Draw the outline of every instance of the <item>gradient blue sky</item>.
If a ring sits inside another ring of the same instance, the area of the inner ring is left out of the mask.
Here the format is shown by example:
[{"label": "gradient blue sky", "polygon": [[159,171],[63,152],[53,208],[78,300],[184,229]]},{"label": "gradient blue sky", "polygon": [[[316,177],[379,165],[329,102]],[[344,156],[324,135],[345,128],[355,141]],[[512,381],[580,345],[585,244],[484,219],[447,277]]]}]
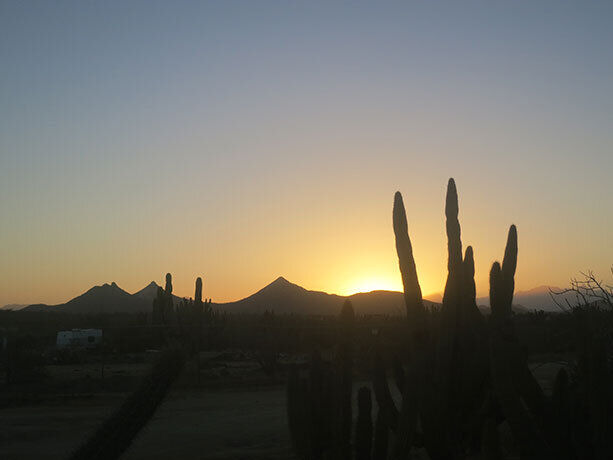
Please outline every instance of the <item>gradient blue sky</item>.
[{"label": "gradient blue sky", "polygon": [[478,291],[485,294],[490,263],[502,255],[508,224],[518,224],[520,249],[517,285],[521,290],[543,284],[562,285],[579,270],[591,268],[605,276],[613,262],[611,199],[613,160],[613,2],[208,2],[54,2],[0,2],[0,303],[64,302],[95,284],[113,281],[132,292],[172,271],[176,294],[191,295],[195,276],[205,277],[205,294],[221,301],[244,297],[280,275],[308,288],[340,293],[400,286],[391,223],[393,191],[403,192],[424,294],[441,291],[445,278],[444,189],[449,176],[458,183],[464,243],[475,246]]}]

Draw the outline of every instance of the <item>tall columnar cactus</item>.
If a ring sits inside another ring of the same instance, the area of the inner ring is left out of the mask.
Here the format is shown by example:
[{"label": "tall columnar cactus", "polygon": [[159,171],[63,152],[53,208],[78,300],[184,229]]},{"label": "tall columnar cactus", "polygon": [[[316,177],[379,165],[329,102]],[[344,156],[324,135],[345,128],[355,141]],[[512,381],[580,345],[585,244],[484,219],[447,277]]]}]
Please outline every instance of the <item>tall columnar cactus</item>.
[{"label": "tall columnar cactus", "polygon": [[397,191],[394,198],[393,217],[393,225],[396,241],[396,247],[398,255],[404,290],[404,294],[408,323],[413,336],[426,331],[425,326],[425,312],[423,304],[421,289],[419,285],[414,257],[413,256],[412,245],[409,237],[407,219],[402,197],[401,193]]},{"label": "tall columnar cactus", "polygon": [[[482,320],[475,301],[473,249],[469,246],[463,258],[457,193],[454,180],[450,179],[448,185],[445,211],[448,242],[448,277],[445,289],[439,324],[434,328],[428,323],[419,285],[408,229],[406,214],[400,192],[395,195],[393,217],[396,245],[403,282],[409,327],[408,372],[398,419],[399,426],[394,447],[394,455],[398,458],[405,457],[413,442],[418,417],[423,429],[423,438],[432,458],[447,458],[467,449],[466,437],[462,435],[466,428],[466,418],[476,405],[487,375],[486,356],[483,351],[484,335]],[[390,405],[387,396],[381,404]],[[386,409],[389,414],[394,410]]]}]

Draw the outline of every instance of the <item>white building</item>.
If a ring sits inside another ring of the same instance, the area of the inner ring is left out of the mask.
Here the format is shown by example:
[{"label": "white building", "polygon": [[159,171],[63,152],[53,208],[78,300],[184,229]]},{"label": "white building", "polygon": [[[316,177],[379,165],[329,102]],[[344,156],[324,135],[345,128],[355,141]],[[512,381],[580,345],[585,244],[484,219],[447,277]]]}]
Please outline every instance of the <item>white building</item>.
[{"label": "white building", "polygon": [[98,329],[73,329],[70,331],[61,331],[57,333],[57,337],[56,344],[57,348],[75,347],[93,348],[102,343],[102,330]]}]

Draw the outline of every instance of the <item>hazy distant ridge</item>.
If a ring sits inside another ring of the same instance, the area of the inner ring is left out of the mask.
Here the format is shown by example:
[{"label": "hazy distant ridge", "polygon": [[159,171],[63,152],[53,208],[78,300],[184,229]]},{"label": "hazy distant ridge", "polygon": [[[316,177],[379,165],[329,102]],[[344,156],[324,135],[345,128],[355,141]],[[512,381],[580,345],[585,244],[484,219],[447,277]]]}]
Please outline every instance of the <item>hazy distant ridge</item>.
[{"label": "hazy distant ridge", "polygon": [[[556,287],[544,286],[545,285],[522,291],[517,291],[514,295],[513,304],[520,307],[530,310],[534,309],[555,312],[559,312],[560,310],[554,302],[550,294],[550,290],[559,291],[562,289]],[[558,302],[564,303],[564,298],[568,299],[571,304],[573,304],[575,300],[572,294],[568,294],[559,297]],[[478,305],[484,305],[489,307],[489,297],[482,297],[477,299]]]}]

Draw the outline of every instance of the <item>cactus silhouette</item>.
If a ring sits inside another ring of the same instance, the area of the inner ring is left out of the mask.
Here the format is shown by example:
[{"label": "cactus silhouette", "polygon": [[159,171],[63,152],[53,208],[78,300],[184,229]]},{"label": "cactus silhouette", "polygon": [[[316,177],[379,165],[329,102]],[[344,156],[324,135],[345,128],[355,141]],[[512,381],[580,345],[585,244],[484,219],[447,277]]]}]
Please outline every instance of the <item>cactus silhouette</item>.
[{"label": "cactus silhouette", "polygon": [[174,317],[174,305],[172,293],[173,289],[172,282],[172,275],[169,273],[167,273],[165,278],[166,280],[164,292],[163,318],[163,323],[169,324],[173,321]]},{"label": "cactus silhouette", "polygon": [[202,299],[202,291],[203,287],[202,278],[198,277],[196,280],[194,298],[192,312],[195,317],[196,322],[201,330],[202,325],[204,310],[204,305]]},{"label": "cactus silhouette", "polygon": [[[376,353],[373,386],[379,406],[375,438],[375,458],[385,458],[386,432],[393,431],[395,440],[391,454],[392,458],[406,458],[412,446],[422,439],[431,459],[465,458],[480,451],[483,459],[503,459],[497,428],[499,420],[506,420],[519,447],[521,458],[592,458],[603,459],[613,451],[611,369],[605,365],[603,346],[582,350],[580,362],[594,362],[575,375],[577,381],[574,398],[565,370],[560,370],[552,397],[547,399],[527,365],[514,330],[512,306],[518,249],[516,227],[510,226],[502,265],[495,261],[490,272],[490,293],[491,315],[488,325],[476,306],[473,248],[468,245],[463,257],[457,189],[454,180],[448,182],[445,210],[448,245],[448,273],[441,310],[436,320],[424,309],[402,196],[397,192],[394,198],[393,223],[408,320],[407,373],[399,363],[394,364],[397,381],[403,396],[400,411],[396,408],[387,384],[385,368],[380,352]],[[591,422],[589,429],[572,423],[573,413],[582,412]],[[586,404],[586,393],[595,394],[592,404]],[[417,419],[422,427],[417,432]]]},{"label": "cactus silhouette", "polygon": [[[495,262],[490,270],[490,293],[491,315],[486,319],[477,308],[473,248],[469,245],[463,253],[457,187],[452,178],[447,186],[445,209],[448,256],[448,273],[440,311],[426,310],[422,298],[403,199],[399,191],[394,195],[393,223],[399,266],[402,278],[407,319],[406,349],[403,355],[393,357],[394,378],[402,396],[400,408],[396,405],[387,380],[385,357],[377,335],[372,386],[378,407],[373,437],[370,392],[363,387],[358,394],[358,421],[353,444],[356,458],[406,459],[415,446],[424,446],[431,460],[472,458],[503,459],[506,455],[498,432],[500,423],[506,421],[522,459],[606,459],[613,450],[613,367],[607,358],[613,349],[610,331],[594,337],[592,312],[574,309],[578,325],[579,358],[571,379],[564,368],[558,373],[551,398],[546,397],[530,370],[515,332],[512,307],[518,251],[517,229],[510,225],[502,264]],[[347,458],[349,442],[346,429],[338,417],[350,415],[348,411],[343,412],[350,389],[343,365],[351,362],[341,339],[334,368],[327,367],[317,352],[313,354],[309,376],[302,379],[296,370],[291,371],[288,389],[288,414],[293,443],[300,458]]]},{"label": "cactus silhouette", "polygon": [[[392,454],[394,458],[405,458],[416,440],[421,437],[431,459],[461,458],[474,447],[474,438],[483,424],[476,409],[486,390],[489,370],[487,348],[488,340],[484,321],[476,305],[473,248],[468,246],[463,256],[457,188],[454,179],[448,181],[445,210],[448,245],[448,273],[441,310],[437,322],[427,320],[428,313],[424,310],[402,196],[397,192],[394,199],[393,220],[397,251],[403,282],[408,323],[409,343],[406,359],[408,370],[406,376],[396,364],[403,395],[400,411],[394,407],[380,362],[376,366],[374,387],[379,404],[386,416],[390,429],[396,433]],[[421,433],[417,432],[417,420],[421,421]]]}]

